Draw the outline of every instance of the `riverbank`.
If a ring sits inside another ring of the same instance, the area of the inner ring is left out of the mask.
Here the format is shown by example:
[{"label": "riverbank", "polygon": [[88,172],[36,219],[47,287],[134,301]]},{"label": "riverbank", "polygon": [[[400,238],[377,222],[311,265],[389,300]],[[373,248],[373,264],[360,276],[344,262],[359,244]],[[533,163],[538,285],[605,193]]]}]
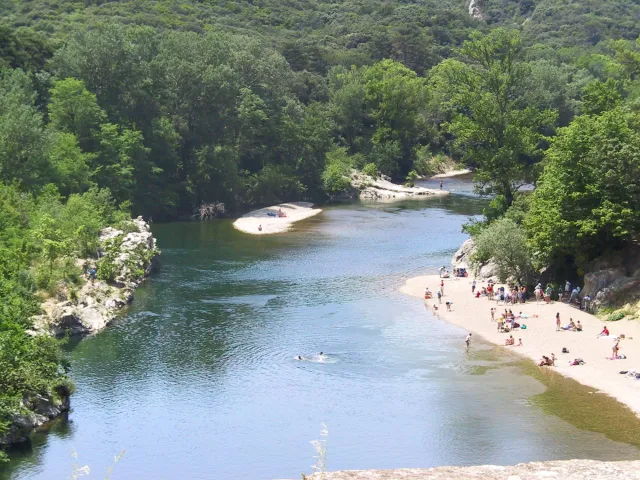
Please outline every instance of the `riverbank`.
[{"label": "riverbank", "polygon": [[423,469],[419,468],[384,470],[352,470],[331,472],[306,476],[310,480],[316,479],[333,480],[393,480],[397,479],[410,480],[446,480],[450,479],[461,480],[536,480],[543,478],[555,478],[563,480],[581,480],[585,479],[610,480],[640,480],[640,461],[605,462],[590,460],[569,460],[563,461],[535,462],[518,464],[513,466],[488,465],[474,466],[449,466]]},{"label": "riverbank", "polygon": [[[583,384],[594,388],[613,397],[633,410],[640,417],[640,381],[618,372],[625,370],[640,370],[640,322],[629,320],[605,323],[612,334],[608,337],[597,338],[597,334],[602,330],[604,323],[596,317],[563,303],[539,304],[533,301],[520,305],[498,306],[495,301],[489,301],[486,297],[476,298],[471,293],[472,277],[457,279],[445,279],[443,302],[435,313],[437,317],[461,327],[497,345],[504,345],[505,340],[512,334],[516,341],[521,338],[523,342],[523,347],[506,347],[537,362],[544,355],[555,353],[557,360],[554,370]],[[517,315],[520,311],[529,318],[516,320],[526,325],[526,330],[519,329],[512,333],[501,333],[497,331],[497,324],[491,321],[490,310],[493,306],[500,312],[509,307]],[[406,294],[423,300],[425,287],[436,293],[441,280],[437,274],[409,278],[400,290]],[[561,322],[563,326],[569,323],[569,319],[582,322],[583,332],[555,331],[555,313],[560,313]],[[614,337],[622,334],[627,337],[620,342],[620,353],[629,357],[621,360],[609,360]],[[579,357],[585,361],[584,365],[570,366],[569,361]],[[445,304],[449,300],[452,304],[452,311],[446,311]],[[477,289],[487,285],[484,281],[477,281]],[[430,308],[438,300],[426,300]],[[561,354],[563,347],[567,348],[569,353]]]},{"label": "riverbank", "polygon": [[[321,213],[323,209],[313,208],[313,203],[305,202],[291,202],[272,206],[252,211],[242,216],[233,223],[233,227],[245,233],[256,235],[260,235],[280,233],[288,231],[293,224]],[[287,216],[279,218],[278,214],[280,210]]]},{"label": "riverbank", "polygon": [[458,170],[453,170],[438,174],[432,176],[431,179],[436,179],[449,178],[466,175],[467,175],[473,172],[469,169],[460,169]]}]

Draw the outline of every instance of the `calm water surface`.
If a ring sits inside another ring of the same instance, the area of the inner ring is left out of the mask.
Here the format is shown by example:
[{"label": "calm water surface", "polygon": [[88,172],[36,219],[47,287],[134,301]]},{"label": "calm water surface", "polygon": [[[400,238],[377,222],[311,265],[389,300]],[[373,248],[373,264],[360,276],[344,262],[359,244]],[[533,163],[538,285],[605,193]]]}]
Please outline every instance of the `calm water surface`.
[{"label": "calm water surface", "polygon": [[[90,464],[94,478],[102,478],[114,455],[126,448],[126,454],[115,469],[111,479],[196,479],[299,478],[300,472],[309,472],[314,453],[309,441],[318,438],[322,421],[329,428],[327,465],[331,469],[422,467],[449,464],[504,464],[535,460],[573,458],[618,459],[640,458],[638,449],[577,428],[530,405],[529,398],[544,391],[540,383],[505,366],[478,376],[473,351],[489,347],[476,342],[469,354],[462,346],[466,332],[432,317],[420,301],[396,293],[405,278],[432,271],[446,263],[465,237],[459,227],[471,215],[479,214],[483,203],[467,194],[447,198],[379,205],[360,204],[331,207],[286,235],[261,237],[234,232],[229,221],[153,225],[162,251],[162,271],[136,293],[134,305],[111,328],[72,347],[73,375],[78,387],[69,421],[56,424],[48,434],[35,434],[31,448],[14,453],[12,462],[0,475],[7,479],[68,479],[74,462],[68,451],[76,449],[80,465]],[[294,360],[297,355],[311,356],[324,350],[326,362]],[[463,181],[447,181],[449,187],[463,193],[470,191]]]}]

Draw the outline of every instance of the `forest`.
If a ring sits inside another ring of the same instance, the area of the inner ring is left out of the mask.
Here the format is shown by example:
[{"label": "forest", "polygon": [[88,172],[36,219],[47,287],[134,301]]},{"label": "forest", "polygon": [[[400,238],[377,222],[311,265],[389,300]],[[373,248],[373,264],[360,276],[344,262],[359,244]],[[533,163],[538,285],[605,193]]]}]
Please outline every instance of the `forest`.
[{"label": "forest", "polygon": [[[81,281],[72,259],[94,255],[99,229],[137,215],[164,221],[193,216],[203,204],[223,204],[227,214],[288,200],[324,201],[348,188],[351,169],[386,175],[401,183],[407,176],[428,175],[433,158],[443,154],[475,169],[477,191],[492,198],[483,220],[464,227],[479,240],[479,256],[490,258],[506,247],[522,252],[516,266],[526,277],[546,266],[570,262],[577,267],[609,249],[635,241],[640,224],[640,43],[639,5],[629,1],[488,0],[481,2],[482,18],[471,18],[464,2],[455,0],[377,1],[198,1],[0,0],[0,385],[0,433],[6,429],[26,393],[72,389],[66,377],[67,367],[57,341],[25,334],[43,296]],[[535,184],[533,194],[521,194],[520,186]]]}]

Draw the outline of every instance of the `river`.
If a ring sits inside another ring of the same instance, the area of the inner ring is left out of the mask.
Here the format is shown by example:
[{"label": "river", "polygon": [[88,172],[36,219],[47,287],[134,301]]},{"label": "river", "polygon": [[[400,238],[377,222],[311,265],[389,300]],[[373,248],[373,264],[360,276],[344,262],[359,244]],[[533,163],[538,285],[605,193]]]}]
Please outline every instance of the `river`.
[{"label": "river", "polygon": [[[512,464],[525,461],[574,458],[639,459],[639,449],[578,428],[534,406],[529,399],[545,390],[538,381],[499,361],[486,371],[488,345],[476,341],[468,353],[464,347],[465,331],[434,318],[421,302],[397,292],[405,278],[429,272],[448,262],[465,237],[460,226],[486,204],[470,195],[464,181],[446,180],[459,194],[448,197],[386,204],[352,204],[327,207],[323,213],[298,225],[292,233],[267,237],[251,236],[234,231],[230,221],[157,224],[152,227],[163,252],[160,272],[136,292],[135,303],[109,329],[69,347],[77,390],[68,420],[55,423],[48,433],[35,434],[29,447],[12,452],[12,460],[0,474],[3,479],[68,479],[75,461],[68,453],[75,448],[80,466],[89,464],[93,478],[102,478],[114,455],[126,450],[110,479],[241,479],[300,478],[300,472],[310,472],[314,453],[310,441],[319,437],[322,422],[328,427],[328,469],[423,467],[439,465]],[[323,362],[314,361],[319,350],[326,354]],[[311,357],[300,362],[296,355]]]}]

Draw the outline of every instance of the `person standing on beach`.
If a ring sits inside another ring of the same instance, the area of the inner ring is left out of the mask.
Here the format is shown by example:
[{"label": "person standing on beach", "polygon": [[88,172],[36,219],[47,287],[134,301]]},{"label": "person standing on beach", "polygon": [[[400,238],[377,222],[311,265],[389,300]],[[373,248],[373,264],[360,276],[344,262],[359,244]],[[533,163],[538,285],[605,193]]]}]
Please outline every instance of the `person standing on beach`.
[{"label": "person standing on beach", "polygon": [[442,302],[442,292],[440,291],[438,291],[437,294],[439,304],[443,303]]},{"label": "person standing on beach", "polygon": [[472,295],[475,291],[476,285],[476,280],[474,279],[472,283]]},{"label": "person standing on beach", "polygon": [[494,322],[495,320],[495,308],[491,308],[491,321]]},{"label": "person standing on beach", "polygon": [[470,333],[469,333],[466,338],[465,341],[467,348],[469,348],[471,340],[471,338],[472,334]]},{"label": "person standing on beach", "polygon": [[556,315],[556,331],[560,331],[561,329],[561,321],[559,311]]},{"label": "person standing on beach", "polygon": [[442,294],[443,296],[444,294],[444,281],[442,280],[441,279],[440,290]]}]

